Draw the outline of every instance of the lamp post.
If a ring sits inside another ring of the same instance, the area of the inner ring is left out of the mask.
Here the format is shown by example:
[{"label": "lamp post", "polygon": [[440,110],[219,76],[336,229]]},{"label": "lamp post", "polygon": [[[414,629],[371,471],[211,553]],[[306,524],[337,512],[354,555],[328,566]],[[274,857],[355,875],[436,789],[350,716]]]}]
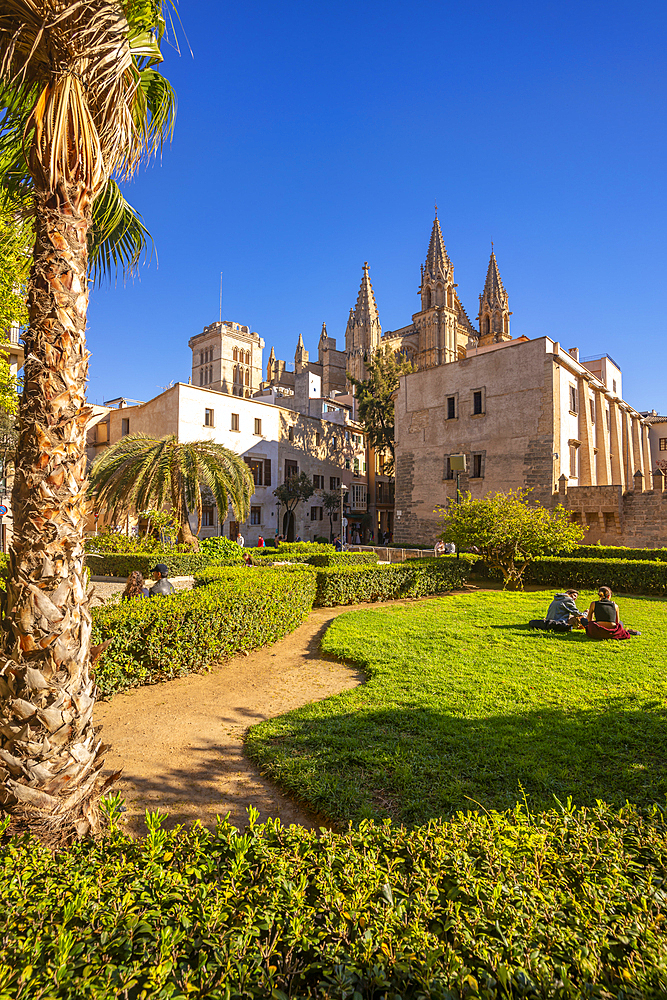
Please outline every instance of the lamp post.
[{"label": "lamp post", "polygon": [[341,477],[340,495],[341,525],[341,531],[340,535],[341,539],[341,550],[345,543],[343,522],[344,518],[344,497],[346,492],[348,492],[348,487],[343,483]]}]

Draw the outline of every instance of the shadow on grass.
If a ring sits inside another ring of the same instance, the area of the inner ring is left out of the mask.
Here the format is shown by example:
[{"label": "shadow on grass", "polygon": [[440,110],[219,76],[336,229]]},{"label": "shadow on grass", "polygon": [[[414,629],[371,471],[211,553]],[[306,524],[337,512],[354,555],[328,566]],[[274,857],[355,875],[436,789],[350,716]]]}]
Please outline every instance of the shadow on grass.
[{"label": "shadow on grass", "polygon": [[594,805],[597,799],[619,805],[628,800],[641,804],[664,801],[667,788],[667,710],[659,703],[642,703],[623,697],[598,710],[563,711],[555,707],[477,718],[461,718],[418,706],[391,707],[311,717],[293,713],[276,721],[262,724],[250,731],[246,748],[265,773],[336,821],[386,816],[411,824],[475,807],[503,810],[512,806],[525,795],[529,809],[537,811],[553,807],[555,797],[564,802],[570,795],[577,805]]}]

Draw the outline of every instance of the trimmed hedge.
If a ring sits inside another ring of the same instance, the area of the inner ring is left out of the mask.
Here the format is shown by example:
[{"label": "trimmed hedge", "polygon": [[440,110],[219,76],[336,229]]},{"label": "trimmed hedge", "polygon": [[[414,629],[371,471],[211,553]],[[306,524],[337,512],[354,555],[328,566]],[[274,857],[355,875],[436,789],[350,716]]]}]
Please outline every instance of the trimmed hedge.
[{"label": "trimmed hedge", "polygon": [[414,829],[365,821],[345,833],[313,832],[271,820],[258,827],[254,809],[245,835],[221,821],[214,833],[199,826],[166,833],[156,814],[148,818],[149,834],[136,842],[115,832],[100,842],[84,841],[55,854],[34,840],[13,841],[0,847],[0,895],[4,903],[0,996],[52,1000],[167,999],[221,1000],[346,998],[350,1000],[506,1000],[523,997],[563,1000],[658,1000],[667,994],[667,828],[658,809],[641,816],[632,805],[614,812],[602,803],[595,810],[555,810],[532,818],[518,808],[511,813],[467,814]]},{"label": "trimmed hedge", "polygon": [[446,592],[460,587],[466,583],[470,573],[470,565],[466,560],[425,559],[397,564],[371,566],[367,565],[318,569],[316,606],[333,606],[364,602],[382,601],[408,597],[414,598]]},{"label": "trimmed hedge", "polygon": [[145,599],[136,598],[119,604],[93,609],[93,644],[111,640],[96,670],[96,681],[102,695],[109,695],[123,689],[167,679],[204,668],[209,662],[276,641],[292,631],[304,621],[311,609],[315,595],[315,578],[312,572],[293,572],[278,570],[250,572],[243,567],[220,569],[216,584],[204,589],[181,592],[169,597]]},{"label": "trimmed hedge", "polygon": [[602,585],[610,586],[611,591],[641,594],[657,594],[662,595],[667,593],[667,563],[638,560],[604,560],[545,557],[529,565],[526,571],[525,582],[540,585],[554,585],[559,587],[576,586],[581,588],[596,589]]},{"label": "trimmed hedge", "polygon": [[148,579],[153,568],[158,563],[163,563],[168,566],[169,576],[188,576],[210,564],[216,557],[204,552],[196,553],[182,553],[171,551],[150,553],[102,554],[87,553],[86,562],[93,576],[115,576],[125,578],[133,571],[138,570]]},{"label": "trimmed hedge", "polygon": [[378,563],[378,556],[376,552],[336,552],[334,551],[312,556],[308,559],[308,564],[317,567],[325,567],[355,565],[369,565]]},{"label": "trimmed hedge", "polygon": [[660,561],[667,561],[667,548],[660,548],[654,549],[605,546],[597,545],[581,545],[568,555],[573,558],[614,559]]}]

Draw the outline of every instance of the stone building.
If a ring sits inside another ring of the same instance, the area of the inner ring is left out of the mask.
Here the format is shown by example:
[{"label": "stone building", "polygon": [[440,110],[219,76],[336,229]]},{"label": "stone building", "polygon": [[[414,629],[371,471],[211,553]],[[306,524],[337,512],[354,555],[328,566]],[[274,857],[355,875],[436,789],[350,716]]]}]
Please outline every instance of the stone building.
[{"label": "stone building", "polygon": [[[495,342],[473,349],[455,363],[402,376],[396,399],[396,486],[395,541],[432,545],[438,526],[436,509],[455,498],[457,488],[478,498],[495,491],[529,487],[534,498],[549,506],[560,499],[588,529],[588,542],[658,545],[667,540],[667,521],[663,515],[650,528],[644,516],[652,487],[652,462],[648,421],[622,398],[621,369],[606,355],[580,361],[577,348],[566,351],[550,338],[503,340],[501,334]],[[459,456],[464,456],[465,472],[456,471]],[[498,335],[490,316],[490,337]],[[659,510],[667,512],[660,491]]]},{"label": "stone building", "polygon": [[[351,418],[349,407],[343,405],[312,415],[281,405],[282,397],[269,394],[255,398],[237,397],[212,388],[177,383],[153,399],[144,403],[120,399],[109,405],[96,407],[88,427],[88,453],[92,461],[106,447],[124,436],[138,432],[157,437],[173,434],[181,441],[209,440],[221,443],[243,457],[253,473],[255,488],[247,520],[239,525],[230,509],[223,525],[212,502],[204,508],[200,538],[225,534],[235,539],[240,529],[248,544],[256,544],[259,536],[270,537],[280,533],[310,541],[316,536],[329,536],[329,519],[323,507],[321,491],[340,490],[341,482],[348,487],[348,518],[359,520],[367,508],[367,482],[365,442],[361,430]],[[272,490],[291,476],[302,472],[309,476],[319,492],[297,508],[295,518],[289,524]],[[337,512],[333,530],[340,532],[340,520]],[[120,528],[130,530],[130,520]],[[192,528],[196,529],[195,517],[191,517]],[[94,520],[88,528],[94,531]]]}]

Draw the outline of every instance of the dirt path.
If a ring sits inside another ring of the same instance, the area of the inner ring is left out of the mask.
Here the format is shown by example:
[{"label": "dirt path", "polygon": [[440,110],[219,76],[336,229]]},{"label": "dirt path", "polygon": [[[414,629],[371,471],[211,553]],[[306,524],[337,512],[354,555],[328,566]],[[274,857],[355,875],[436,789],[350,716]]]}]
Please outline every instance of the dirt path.
[{"label": "dirt path", "polygon": [[358,685],[363,679],[357,671],[323,655],[319,650],[322,635],[335,617],[355,607],[315,609],[304,624],[278,643],[213,667],[209,674],[194,675],[116,695],[109,702],[99,702],[94,713],[96,726],[103,726],[102,739],[113,747],[106,755],[105,769],[123,768],[123,776],[117,787],[127,802],[126,829],[137,836],[145,832],[144,816],[146,808],[170,813],[165,828],[200,819],[205,826],[214,825],[216,817],[230,812],[233,824],[244,827],[249,804],[259,809],[261,819],[278,815],[284,824],[297,823],[313,828],[327,823],[295,802],[264,778],[243,753],[243,735],[249,725]]}]

